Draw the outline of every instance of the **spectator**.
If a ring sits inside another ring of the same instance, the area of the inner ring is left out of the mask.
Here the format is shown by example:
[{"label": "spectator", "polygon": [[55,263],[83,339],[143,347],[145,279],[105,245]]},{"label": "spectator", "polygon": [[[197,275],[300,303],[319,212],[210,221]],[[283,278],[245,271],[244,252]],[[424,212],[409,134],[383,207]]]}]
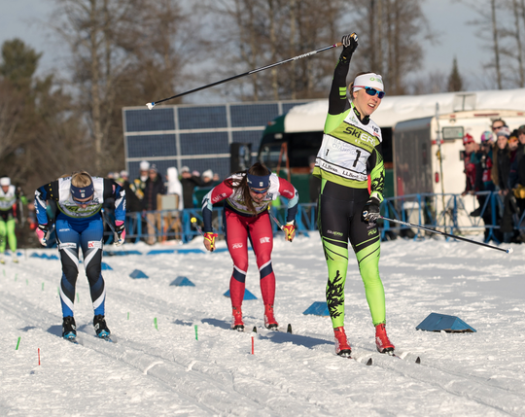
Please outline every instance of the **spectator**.
[{"label": "spectator", "polygon": [[120,171],[120,172],[116,181],[118,184],[122,186],[126,180],[129,184],[129,175],[127,171],[125,170]]},{"label": "spectator", "polygon": [[510,159],[511,167],[514,162],[516,158],[518,149],[520,144],[518,138],[519,133],[517,129],[511,133],[508,142],[510,157]]},{"label": "spectator", "polygon": [[142,161],[140,164],[140,169],[139,176],[133,182],[129,182],[129,188],[130,192],[128,194],[128,190],[125,185],[127,201],[127,211],[131,213],[141,212],[143,207],[142,201],[144,197],[144,191],[148,177],[148,175],[150,164],[146,161]]},{"label": "spectator", "polygon": [[[464,196],[468,193],[473,195],[477,192],[482,191],[482,173],[481,160],[483,154],[478,143],[474,139],[468,132],[463,138],[463,142],[465,147],[465,153],[464,162],[466,178],[466,186],[462,196]],[[472,216],[479,216],[480,214],[481,208],[480,207],[469,214]]]},{"label": "spectator", "polygon": [[192,174],[187,166],[183,166],[181,169],[181,177],[182,177],[180,181],[182,185],[183,193],[183,202],[184,208],[194,208],[193,201],[193,192],[195,187],[201,185],[200,179]]},{"label": "spectator", "polygon": [[201,178],[202,182],[201,185],[203,187],[211,187],[213,183],[213,172],[211,169],[207,169],[209,170],[204,171]]},{"label": "spectator", "polygon": [[[183,200],[182,185],[179,179],[177,168],[173,167],[167,168],[167,195],[177,195],[177,210],[183,210],[184,208]],[[164,212],[164,230],[166,234],[164,240],[168,239],[168,234],[173,231],[176,239],[180,238],[181,228],[180,213],[173,211]]]},{"label": "spectator", "polygon": [[217,185],[220,183],[219,176],[217,173],[213,173],[212,169],[207,169],[209,170],[204,171],[201,178],[201,187],[213,187]]},{"label": "spectator", "polygon": [[181,182],[178,177],[177,168],[173,167],[169,167],[167,171],[167,194],[176,194],[178,197],[178,210],[183,210],[184,208],[182,186]]},{"label": "spectator", "polygon": [[485,131],[481,136],[481,149],[483,153],[481,158],[482,174],[483,189],[486,191],[494,191],[495,187],[492,180],[491,171],[493,164],[493,155],[494,137],[491,131]]},{"label": "spectator", "polygon": [[502,128],[507,126],[506,122],[503,119],[499,118],[492,121],[492,127],[491,127],[494,134],[496,134],[498,130]]},{"label": "spectator", "polygon": [[[491,131],[486,130],[481,136],[481,152],[482,150],[481,159],[482,181],[482,190],[492,192],[496,189],[494,183],[492,180],[491,172],[493,164],[493,156],[494,136]],[[485,225],[492,225],[493,221],[492,216],[492,207],[490,203],[486,203],[486,200],[490,198],[490,194],[477,197],[481,208],[485,206],[485,210],[481,214],[484,221]],[[490,235],[490,228],[486,228],[484,236],[486,242]]]},{"label": "spectator", "polygon": [[[514,218],[517,225],[521,227],[519,220],[520,220],[525,209],[525,125],[521,125],[517,132],[518,140],[514,156],[511,155],[511,164],[509,176],[509,188],[512,192],[508,196],[508,207],[506,206],[506,210],[510,212]],[[519,231],[512,230],[514,241],[525,242],[525,231]],[[509,147],[512,153],[512,146],[509,139]],[[504,227],[509,228],[508,224]]]},{"label": "spectator", "polygon": [[508,142],[510,135],[510,131],[507,126],[500,128],[497,132],[497,141],[493,151],[494,160],[491,174],[500,198],[500,210],[502,213],[500,223],[500,230],[503,234],[503,242],[508,243],[511,241],[513,233],[512,214],[507,196],[509,192],[510,156],[510,152]]},{"label": "spectator", "polygon": [[506,195],[508,192],[508,181],[510,170],[510,156],[508,144],[508,140],[510,136],[510,130],[506,127],[501,127],[496,134],[497,137],[496,146],[493,147],[493,165],[491,173],[492,179],[500,195]]},{"label": "spectator", "polygon": [[157,223],[157,228],[160,229],[160,217],[159,213],[154,213],[157,209],[157,195],[166,194],[166,188],[161,178],[158,174],[158,170],[154,164],[150,166],[148,175],[149,177],[146,181],[144,192],[143,205],[143,209],[146,213],[148,236],[146,242],[152,246],[156,241],[156,230],[155,226]]},{"label": "spectator", "polygon": [[18,261],[16,253],[17,247],[17,238],[15,232],[15,226],[19,221],[22,202],[27,203],[27,199],[21,194],[21,189],[12,184],[10,177],[2,176],[0,179],[0,263],[5,264],[4,254],[7,242],[9,243],[9,247],[13,256],[13,262],[17,263]]}]

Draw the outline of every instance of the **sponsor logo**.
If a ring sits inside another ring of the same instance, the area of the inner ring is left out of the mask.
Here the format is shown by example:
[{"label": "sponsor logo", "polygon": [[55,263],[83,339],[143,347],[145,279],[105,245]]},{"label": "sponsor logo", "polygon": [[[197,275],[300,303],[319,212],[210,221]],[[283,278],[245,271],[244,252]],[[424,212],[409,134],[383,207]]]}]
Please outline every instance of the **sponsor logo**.
[{"label": "sponsor logo", "polygon": [[65,243],[60,243],[59,246],[59,250],[62,249],[68,249],[66,248],[76,249],[77,246],[76,243],[71,242],[67,242]]},{"label": "sponsor logo", "polygon": [[264,238],[260,238],[260,243],[270,243],[270,237],[262,237]]},{"label": "sponsor logo", "polygon": [[212,203],[215,203],[221,200],[222,196],[223,195],[219,195],[217,196],[212,199]]},{"label": "sponsor logo", "polygon": [[363,132],[360,137],[360,138],[363,142],[367,142],[374,146],[375,142],[375,138],[367,133]]},{"label": "sponsor logo", "polygon": [[102,247],[102,243],[99,241],[89,241],[88,244],[88,249],[96,248],[100,248]]},{"label": "sponsor logo", "polygon": [[237,243],[232,245],[232,249],[238,249],[243,247],[243,243]]},{"label": "sponsor logo", "polygon": [[354,138],[359,138],[360,136],[360,130],[350,125],[351,126],[347,126],[344,132],[350,135],[356,137]]},{"label": "sponsor logo", "polygon": [[344,233],[335,231],[329,230],[326,231],[328,232],[326,233],[331,234],[335,236],[343,236],[343,234]]},{"label": "sponsor logo", "polygon": [[293,193],[291,191],[287,190],[283,190],[283,196],[288,196],[288,198],[289,198],[293,197]]},{"label": "sponsor logo", "polygon": [[372,229],[368,232],[368,236],[369,236],[373,235],[377,233],[377,229],[375,228],[373,229]]},{"label": "sponsor logo", "polygon": [[68,228],[64,228],[66,229],[60,229],[57,231],[62,232],[67,232],[71,230]]}]

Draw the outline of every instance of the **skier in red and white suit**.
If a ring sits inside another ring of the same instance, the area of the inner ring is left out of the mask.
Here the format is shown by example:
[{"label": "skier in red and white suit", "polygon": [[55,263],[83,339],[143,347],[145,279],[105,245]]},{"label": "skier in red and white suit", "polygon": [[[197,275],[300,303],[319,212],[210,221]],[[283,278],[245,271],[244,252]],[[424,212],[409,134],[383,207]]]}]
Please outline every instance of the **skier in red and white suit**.
[{"label": "skier in red and white suit", "polygon": [[212,231],[212,205],[225,200],[225,232],[228,248],[234,264],[233,271],[230,282],[230,294],[233,312],[232,330],[244,331],[244,326],[241,307],[245,289],[245,282],[248,265],[248,250],[247,245],[249,237],[255,254],[260,275],[261,292],[265,308],[264,318],[265,326],[270,329],[279,327],[273,313],[273,308],[275,293],[275,277],[271,262],[271,253],[273,245],[273,234],[268,209],[269,204],[280,195],[288,200],[287,221],[283,229],[286,239],[291,242],[295,236],[295,219],[299,197],[297,191],[291,183],[271,173],[261,163],[256,163],[249,170],[232,175],[214,188],[203,198],[202,209],[204,224],[204,245],[208,251],[214,251],[216,234]]}]

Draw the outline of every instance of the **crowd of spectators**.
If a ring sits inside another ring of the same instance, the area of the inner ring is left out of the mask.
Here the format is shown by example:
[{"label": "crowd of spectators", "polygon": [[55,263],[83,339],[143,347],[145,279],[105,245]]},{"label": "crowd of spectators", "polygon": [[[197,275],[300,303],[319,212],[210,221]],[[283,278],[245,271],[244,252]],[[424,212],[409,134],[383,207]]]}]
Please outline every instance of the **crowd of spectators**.
[{"label": "crowd of spectators", "polygon": [[219,183],[219,176],[210,169],[206,170],[201,174],[197,171],[191,171],[189,167],[183,165],[179,176],[177,168],[173,167],[168,168],[164,177],[160,174],[155,164],[143,160],[139,166],[140,170],[137,178],[131,180],[127,171],[109,173],[108,177],[113,179],[126,189],[127,213],[137,213],[141,215],[129,216],[127,226],[128,230],[136,230],[135,222],[141,219],[143,228],[147,233],[146,243],[153,244],[157,241],[156,229],[160,227],[160,216],[155,211],[164,209],[159,206],[159,195],[176,195],[176,207],[178,211],[187,208],[194,208],[193,194],[196,188],[206,189],[211,188]]},{"label": "crowd of spectators", "polygon": [[[491,131],[484,131],[478,143],[468,132],[463,138],[465,149],[465,162],[466,185],[463,195],[469,193],[474,194],[481,191],[496,191],[498,203],[495,216],[499,229],[493,229],[493,236],[497,241],[508,243],[512,242],[519,243],[525,242],[525,233],[516,229],[525,209],[525,157],[524,153],[525,141],[525,124],[511,131],[504,120],[496,119],[492,121]],[[486,225],[492,224],[493,216],[491,204],[484,204],[489,195],[476,195],[480,206],[469,215],[474,216],[482,216]],[[489,237],[490,229],[486,228],[485,237]]]}]

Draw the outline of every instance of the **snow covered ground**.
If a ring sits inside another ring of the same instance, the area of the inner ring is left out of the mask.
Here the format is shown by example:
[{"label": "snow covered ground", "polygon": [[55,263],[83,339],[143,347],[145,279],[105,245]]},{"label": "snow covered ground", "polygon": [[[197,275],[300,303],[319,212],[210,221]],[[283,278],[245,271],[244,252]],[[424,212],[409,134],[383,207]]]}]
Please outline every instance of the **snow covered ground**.
[{"label": "snow covered ground", "polygon": [[[145,255],[153,248],[140,245],[126,245],[122,250],[138,250],[142,254],[103,257],[112,270],[103,271],[107,287],[107,322],[118,342],[113,344],[95,339],[91,322],[93,313],[85,274],[80,272],[77,288],[76,317],[81,345],[73,345],[61,339],[61,312],[57,289],[61,273],[60,261],[30,256],[35,253],[57,254],[56,250],[21,250],[20,263],[0,265],[0,309],[2,336],[0,343],[0,416],[11,416],[433,416],[525,416],[525,245],[514,245],[511,255],[462,242],[396,240],[383,243],[380,267],[387,298],[387,327],[390,337],[406,361],[374,354],[373,328],[355,260],[351,260],[346,287],[346,330],[359,362],[341,358],[334,355],[330,318],[301,314],[315,301],[324,301],[326,267],[318,235],[297,238],[292,244],[276,237],[272,264],[277,277],[276,316],[283,330],[291,323],[295,334],[267,333],[263,328],[263,309],[254,258],[251,251],[246,287],[259,299],[243,302],[246,328],[256,325],[260,330],[254,338],[254,356],[251,352],[252,334],[229,331],[230,300],[222,295],[227,290],[232,266],[228,252]],[[432,312],[456,315],[476,329],[478,333],[456,334],[420,332],[414,328]],[[169,286],[178,275],[188,277],[196,287]],[[148,274],[149,279],[130,279],[129,274],[137,268]],[[169,249],[202,248],[200,240]],[[421,356],[421,366],[412,362],[417,355]],[[374,366],[363,364],[371,356]]]}]

